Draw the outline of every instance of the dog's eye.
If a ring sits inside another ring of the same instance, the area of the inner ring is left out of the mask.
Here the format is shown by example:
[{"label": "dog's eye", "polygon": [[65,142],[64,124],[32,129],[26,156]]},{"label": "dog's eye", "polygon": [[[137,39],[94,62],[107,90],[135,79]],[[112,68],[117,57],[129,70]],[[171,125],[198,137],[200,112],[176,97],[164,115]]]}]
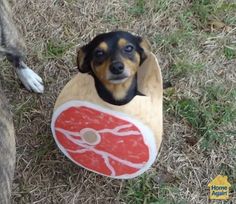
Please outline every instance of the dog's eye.
[{"label": "dog's eye", "polygon": [[124,51],[128,53],[131,53],[134,49],[135,48],[131,45],[127,45],[124,47]]},{"label": "dog's eye", "polygon": [[104,56],[105,52],[102,50],[96,50],[94,54],[95,54],[96,57],[100,57]]}]

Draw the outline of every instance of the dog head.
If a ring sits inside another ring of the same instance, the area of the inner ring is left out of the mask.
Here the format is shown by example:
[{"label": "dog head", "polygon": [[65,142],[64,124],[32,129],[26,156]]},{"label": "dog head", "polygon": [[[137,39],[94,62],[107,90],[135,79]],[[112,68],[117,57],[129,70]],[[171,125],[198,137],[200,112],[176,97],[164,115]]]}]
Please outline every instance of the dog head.
[{"label": "dog head", "polygon": [[142,63],[147,57],[146,53],[150,48],[149,43],[145,40],[140,37],[131,34],[127,32],[121,31],[112,32],[101,34],[96,37],[89,43],[81,48],[77,50],[77,61],[78,67],[80,72],[84,73],[88,73],[92,75],[98,83],[105,87],[106,91],[110,92],[114,99],[115,100],[120,101],[127,97],[128,92],[131,87],[135,87],[133,84],[139,68]]}]

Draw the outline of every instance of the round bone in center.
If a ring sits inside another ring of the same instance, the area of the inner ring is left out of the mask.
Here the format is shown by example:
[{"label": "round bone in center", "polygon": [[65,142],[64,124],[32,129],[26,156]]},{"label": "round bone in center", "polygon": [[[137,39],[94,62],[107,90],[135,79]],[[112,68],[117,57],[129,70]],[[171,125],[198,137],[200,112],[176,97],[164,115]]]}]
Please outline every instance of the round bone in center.
[{"label": "round bone in center", "polygon": [[93,145],[98,144],[100,141],[100,137],[98,133],[94,130],[90,129],[87,129],[83,131],[81,135],[82,139],[87,143]]}]

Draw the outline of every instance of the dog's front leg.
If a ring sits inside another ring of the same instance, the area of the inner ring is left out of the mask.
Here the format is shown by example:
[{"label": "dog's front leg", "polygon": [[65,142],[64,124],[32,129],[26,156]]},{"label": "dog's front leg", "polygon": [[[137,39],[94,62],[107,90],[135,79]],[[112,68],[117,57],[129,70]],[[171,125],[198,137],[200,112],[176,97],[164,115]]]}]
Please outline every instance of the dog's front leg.
[{"label": "dog's front leg", "polygon": [[2,53],[6,55],[8,60],[13,64],[16,69],[16,72],[24,85],[28,90],[33,91],[37,93],[42,93],[44,90],[43,82],[41,78],[31,69],[25,64],[23,60],[24,51],[24,43],[17,30],[12,19],[12,14],[9,6],[7,0],[0,0],[0,50],[0,54]]},{"label": "dog's front leg", "polygon": [[26,65],[23,60],[21,56],[16,53],[7,53],[7,59],[14,65],[17,74],[23,84],[29,91],[33,91],[37,93],[43,93],[44,89],[43,82],[42,78]]}]

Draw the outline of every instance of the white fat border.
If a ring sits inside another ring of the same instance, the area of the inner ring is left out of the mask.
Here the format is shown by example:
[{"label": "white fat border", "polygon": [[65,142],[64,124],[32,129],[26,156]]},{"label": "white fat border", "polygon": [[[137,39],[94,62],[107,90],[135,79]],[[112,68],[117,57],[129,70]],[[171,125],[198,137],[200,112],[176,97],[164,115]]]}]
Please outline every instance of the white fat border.
[{"label": "white fat border", "polygon": [[[156,143],[153,131],[145,125],[136,119],[131,117],[128,115],[124,113],[108,109],[98,105],[85,101],[75,100],[71,100],[58,107],[54,112],[52,116],[51,127],[51,129],[52,133],[57,145],[62,152],[71,160],[76,164],[88,170],[96,173],[102,175],[107,176],[112,178],[123,179],[130,179],[139,176],[151,167],[155,160],[157,155],[157,150]],[[132,174],[124,174],[120,176],[109,176],[93,170],[83,166],[83,165],[79,164],[73,159],[70,156],[61,145],[58,141],[56,135],[55,128],[55,124],[56,120],[61,113],[69,108],[74,107],[80,107],[82,106],[94,109],[111,115],[114,117],[125,120],[134,124],[141,132],[143,136],[144,142],[149,148],[149,159],[146,163],[141,169],[136,172]]]}]

